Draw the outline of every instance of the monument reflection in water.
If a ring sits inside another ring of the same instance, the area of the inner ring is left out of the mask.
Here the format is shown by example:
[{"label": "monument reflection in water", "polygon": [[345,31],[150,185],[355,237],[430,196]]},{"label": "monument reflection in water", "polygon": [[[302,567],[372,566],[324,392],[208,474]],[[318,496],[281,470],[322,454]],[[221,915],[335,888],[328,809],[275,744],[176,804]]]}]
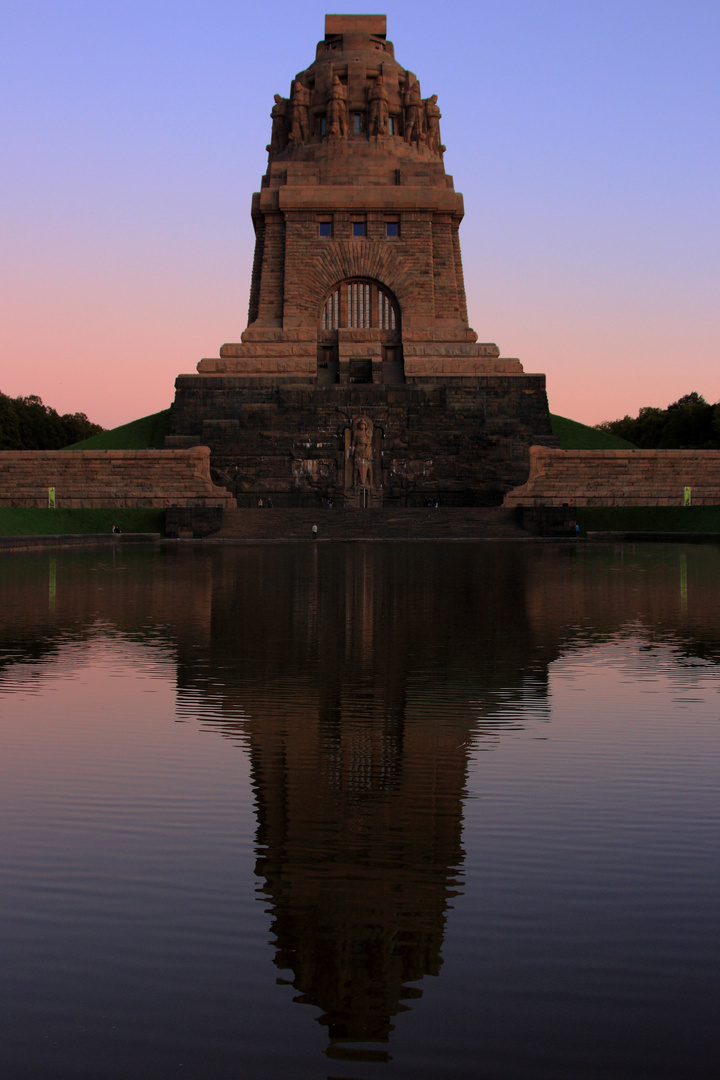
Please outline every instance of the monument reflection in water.
[{"label": "monument reflection in water", "polygon": [[[656,723],[639,735],[634,720],[587,698],[569,726],[548,693],[549,666],[559,659],[598,653],[616,708],[625,708],[606,648],[623,648],[629,688],[667,669],[679,695],[702,674],[717,693],[720,558],[715,548],[598,549],[436,543],[217,547],[21,557],[3,561],[2,690],[42,692],[43,678],[56,679],[68,647],[116,639],[154,651],[177,677],[176,718],[247,749],[255,803],[257,872],[268,908],[278,982],[292,984],[295,1002],[314,1006],[337,1076],[475,1075],[480,1061],[492,1076],[701,1076],[715,1039],[709,1003],[718,948],[710,929],[718,914],[716,870],[700,871],[703,845],[718,841],[718,816],[707,796],[707,754],[718,754],[717,724],[683,725],[682,706],[658,702]],[[31,943],[21,957],[28,998],[14,992],[7,1075],[138,1075],[184,1062],[183,1075],[271,1075],[278,1042],[293,1076],[328,1074],[290,1016],[288,1030],[249,1029],[230,990],[215,1011],[236,1011],[235,1030],[198,1006],[198,1018],[157,1015],[144,1045],[122,1005],[105,1063],[88,1064],[94,1022],[79,1007],[63,1052],[44,1046],[38,1024],[51,1027],[55,1004],[46,989],[40,1020],[26,1020],[38,1008],[32,987],[36,960]],[[214,898],[200,932],[188,917],[181,943],[196,999],[215,993],[226,925],[253,921],[246,899],[231,894]],[[95,916],[105,920],[104,965],[93,979],[110,983],[127,962],[113,945],[113,918],[102,897],[114,888],[99,871],[87,888]],[[212,806],[214,778],[199,776],[191,751],[181,767],[171,744],[167,778],[160,760],[146,767],[147,782],[162,788],[178,769]],[[214,821],[195,871],[185,850],[179,883],[228,858],[220,808]],[[178,942],[143,972],[149,1000],[162,994]],[[46,888],[41,859],[15,886],[28,913]],[[264,966],[261,951],[227,941],[236,964]],[[174,803],[136,826],[150,834],[184,809]],[[654,870],[643,865],[655,828],[668,833],[668,851],[653,854]],[[657,757],[677,721],[679,758],[669,767]],[[679,834],[693,829],[700,861],[675,853]],[[668,794],[651,805],[666,821],[645,822],[648,783]],[[640,828],[614,820],[618,798],[637,810]],[[410,1007],[419,1020],[403,1033],[397,1015]],[[532,747],[549,736],[548,755],[538,767]],[[660,656],[641,671],[635,659],[644,649]],[[485,817],[466,800],[481,785]],[[635,932],[617,928],[629,911],[639,919]],[[571,784],[589,786],[577,804],[567,797]],[[12,731],[12,694],[5,694],[6,730]],[[434,985],[431,1014],[416,1001]],[[84,828],[77,813],[68,811],[67,831]],[[462,848],[469,842],[483,865],[471,865]],[[151,905],[152,881],[133,903]],[[63,995],[63,972],[55,967],[51,984]],[[455,900],[480,873],[485,883]],[[608,832],[626,837],[606,852]],[[41,834],[44,816],[36,811],[31,828]]]}]

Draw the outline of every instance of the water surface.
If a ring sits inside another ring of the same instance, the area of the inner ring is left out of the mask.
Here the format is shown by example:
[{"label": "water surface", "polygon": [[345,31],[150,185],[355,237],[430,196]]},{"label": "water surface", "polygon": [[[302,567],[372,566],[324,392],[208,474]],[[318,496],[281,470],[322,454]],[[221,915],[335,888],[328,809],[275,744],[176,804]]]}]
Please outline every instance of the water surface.
[{"label": "water surface", "polygon": [[200,546],[5,556],[0,563],[1,908],[3,945],[1,1074],[9,1078],[335,1078],[716,1077],[719,936],[720,553],[716,547],[399,544]]}]

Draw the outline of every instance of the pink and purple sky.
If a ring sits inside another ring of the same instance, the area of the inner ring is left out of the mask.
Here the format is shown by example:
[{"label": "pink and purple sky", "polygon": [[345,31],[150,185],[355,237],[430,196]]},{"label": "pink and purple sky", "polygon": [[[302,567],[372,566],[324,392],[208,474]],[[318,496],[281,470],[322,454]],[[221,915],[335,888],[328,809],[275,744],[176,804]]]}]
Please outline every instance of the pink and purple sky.
[{"label": "pink and purple sky", "polygon": [[[546,372],[551,411],[591,424],[667,403],[692,390],[720,400],[720,63],[720,4],[715,0],[493,0],[445,5],[420,1],[382,4],[398,60],[419,74],[423,96],[438,93],[447,170],[464,196],[466,213],[461,232],[470,321],[482,341],[496,341],[505,356],[519,356],[527,372]],[[60,412],[80,411],[109,428],[169,406],[175,377],[241,334],[246,322],[253,244],[250,199],[264,173],[273,93],[289,94],[291,76],[311,64],[330,4],[277,2],[264,5],[225,0],[4,0],[0,7],[3,259],[0,275],[0,391],[13,395],[37,394]]]}]

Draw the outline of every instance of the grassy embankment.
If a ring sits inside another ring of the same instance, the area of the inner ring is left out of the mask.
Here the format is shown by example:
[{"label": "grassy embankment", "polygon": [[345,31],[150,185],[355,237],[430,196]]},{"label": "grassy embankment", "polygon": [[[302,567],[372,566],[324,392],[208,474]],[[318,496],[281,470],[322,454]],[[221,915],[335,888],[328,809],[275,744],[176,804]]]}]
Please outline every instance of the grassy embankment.
[{"label": "grassy embankment", "polygon": [[[122,532],[165,532],[165,510],[149,508],[107,509],[70,509],[59,506],[54,509],[19,507],[0,507],[0,535],[8,536],[27,535],[56,535],[102,533],[110,533],[114,525],[118,525]],[[168,432],[170,410],[168,409],[96,435],[66,448],[68,450],[100,450],[162,448],[165,436]]]},{"label": "grassy embankment", "polygon": [[632,443],[611,434],[551,413],[551,421],[553,434],[557,436],[560,442],[560,448],[566,450],[606,450],[637,449]]},{"label": "grassy embankment", "polygon": [[[703,506],[691,507],[677,506],[651,507],[636,506],[632,507],[577,507],[577,519],[583,534],[589,531],[664,532],[720,532],[720,506]],[[551,415],[553,433],[558,436],[562,449],[637,449],[633,444],[613,435],[559,416]]]},{"label": "grassy embankment", "polygon": [[66,450],[107,450],[163,448],[165,436],[169,434],[170,408],[101,433],[67,447]]}]

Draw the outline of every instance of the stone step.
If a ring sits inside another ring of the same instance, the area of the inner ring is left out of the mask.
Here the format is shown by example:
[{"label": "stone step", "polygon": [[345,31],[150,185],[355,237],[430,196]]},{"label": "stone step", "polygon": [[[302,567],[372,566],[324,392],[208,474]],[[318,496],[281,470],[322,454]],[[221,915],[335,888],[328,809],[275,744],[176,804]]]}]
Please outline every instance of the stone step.
[{"label": "stone step", "polygon": [[318,540],[400,539],[422,539],[528,538],[528,533],[520,527],[513,512],[504,507],[476,508],[442,508],[386,508],[366,510],[348,509],[306,509],[262,508],[225,510],[221,530],[213,535],[212,539],[312,539],[312,525],[318,525]]}]

